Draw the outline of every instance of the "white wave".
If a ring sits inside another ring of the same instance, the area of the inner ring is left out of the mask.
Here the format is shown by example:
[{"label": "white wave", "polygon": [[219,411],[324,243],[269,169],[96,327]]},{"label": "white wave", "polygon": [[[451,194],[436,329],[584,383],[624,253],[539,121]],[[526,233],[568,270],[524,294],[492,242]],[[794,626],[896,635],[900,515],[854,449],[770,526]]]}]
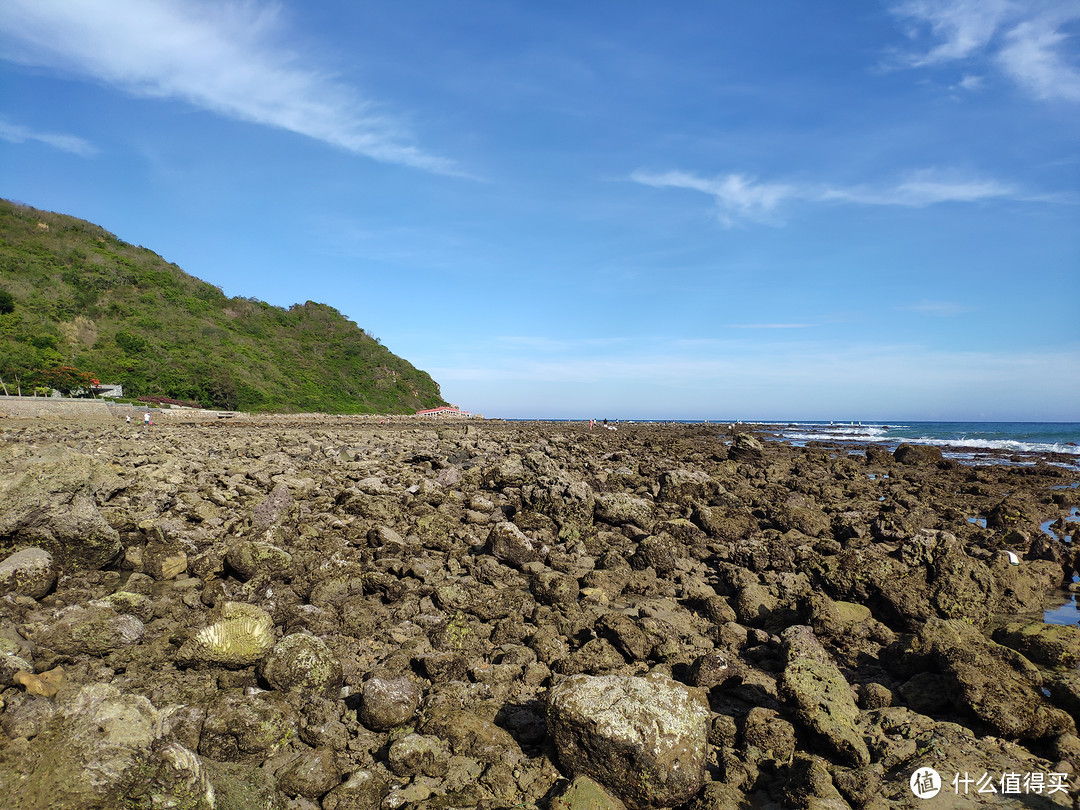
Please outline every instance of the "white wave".
[{"label": "white wave", "polygon": [[1080,456],[1080,446],[1058,443],[1023,442],[1016,440],[994,440],[961,438],[952,439],[905,438],[899,442],[914,444],[927,444],[948,447],[973,448],[987,450],[1003,450],[1021,453],[1056,453]]}]

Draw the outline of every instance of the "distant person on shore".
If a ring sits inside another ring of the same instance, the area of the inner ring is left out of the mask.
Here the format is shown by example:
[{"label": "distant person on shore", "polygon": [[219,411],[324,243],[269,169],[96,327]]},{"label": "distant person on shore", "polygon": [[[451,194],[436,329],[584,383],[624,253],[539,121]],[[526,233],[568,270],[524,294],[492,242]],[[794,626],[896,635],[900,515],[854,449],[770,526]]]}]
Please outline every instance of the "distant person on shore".
[{"label": "distant person on shore", "polygon": [[151,415],[149,411],[147,411],[144,416],[144,426],[148,426],[152,425]]},{"label": "distant person on shore", "polygon": [[126,423],[129,424],[131,423],[131,419],[130,414],[126,416]]}]

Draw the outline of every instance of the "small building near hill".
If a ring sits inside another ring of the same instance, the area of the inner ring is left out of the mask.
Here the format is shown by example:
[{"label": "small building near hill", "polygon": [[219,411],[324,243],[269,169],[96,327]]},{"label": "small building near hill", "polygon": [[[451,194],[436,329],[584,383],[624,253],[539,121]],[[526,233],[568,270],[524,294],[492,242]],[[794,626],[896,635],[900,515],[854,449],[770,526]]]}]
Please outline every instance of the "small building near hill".
[{"label": "small building near hill", "polygon": [[444,406],[435,408],[416,411],[416,415],[435,418],[444,417],[468,417],[472,415],[469,412],[463,411],[453,406]]}]

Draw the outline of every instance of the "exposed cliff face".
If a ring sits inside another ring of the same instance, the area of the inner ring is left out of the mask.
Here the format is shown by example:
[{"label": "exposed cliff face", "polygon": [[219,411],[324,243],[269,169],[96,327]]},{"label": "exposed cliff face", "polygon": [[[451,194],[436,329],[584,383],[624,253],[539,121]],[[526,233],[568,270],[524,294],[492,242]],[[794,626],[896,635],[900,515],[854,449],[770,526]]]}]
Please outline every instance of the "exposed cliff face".
[{"label": "exposed cliff face", "polygon": [[17,383],[27,394],[34,384],[34,371],[72,366],[103,382],[123,384],[126,396],[162,396],[231,410],[360,413],[404,413],[444,404],[436,383],[328,305],[310,302],[282,309],[251,298],[228,298],[218,288],[193,277],[146,248],[131,246],[94,224],[0,200],[0,376],[12,394]]}]

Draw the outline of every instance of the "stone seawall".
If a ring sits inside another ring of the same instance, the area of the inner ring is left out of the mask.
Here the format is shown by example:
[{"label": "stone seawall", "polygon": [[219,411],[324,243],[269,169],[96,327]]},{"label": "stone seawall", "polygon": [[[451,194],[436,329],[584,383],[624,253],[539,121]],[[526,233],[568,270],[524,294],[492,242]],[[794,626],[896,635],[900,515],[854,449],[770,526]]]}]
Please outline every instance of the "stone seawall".
[{"label": "stone seawall", "polygon": [[223,416],[223,412],[192,409],[168,409],[150,408],[122,403],[111,403],[101,399],[80,399],[6,396],[0,398],[0,418],[33,419],[52,419],[82,422],[124,420],[127,416],[141,421],[147,409],[154,421],[200,421],[215,420]]}]

